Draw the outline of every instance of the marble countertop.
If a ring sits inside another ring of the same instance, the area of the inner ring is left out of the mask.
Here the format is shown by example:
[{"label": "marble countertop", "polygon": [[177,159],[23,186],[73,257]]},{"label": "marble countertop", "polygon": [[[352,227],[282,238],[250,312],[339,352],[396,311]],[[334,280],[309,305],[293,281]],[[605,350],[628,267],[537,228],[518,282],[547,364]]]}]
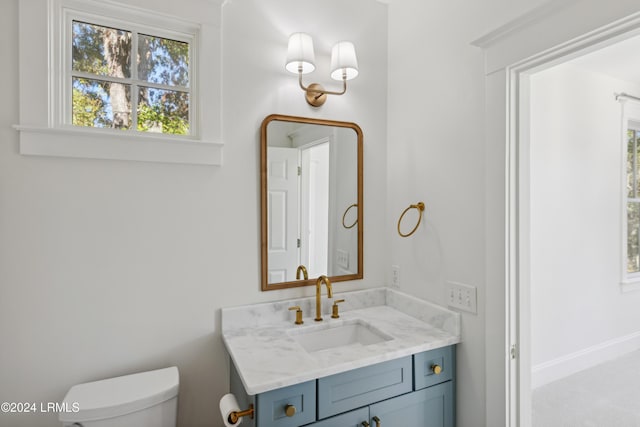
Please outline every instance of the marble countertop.
[{"label": "marble countertop", "polygon": [[[352,292],[334,293],[334,300],[328,299],[323,292],[323,322],[314,322],[315,312],[315,297],[311,297],[222,309],[222,334],[225,345],[237,369],[247,393],[252,395],[393,359],[460,342],[460,315],[437,305],[388,288],[377,288]],[[321,324],[329,327],[357,321],[362,321],[392,338],[389,340],[365,346],[347,346],[309,353],[292,337],[303,328],[316,327]],[[295,312],[287,309],[295,304],[302,307],[304,314],[304,325],[294,325]],[[331,303],[337,299],[345,299],[345,303],[340,304],[340,319],[331,319]]]}]

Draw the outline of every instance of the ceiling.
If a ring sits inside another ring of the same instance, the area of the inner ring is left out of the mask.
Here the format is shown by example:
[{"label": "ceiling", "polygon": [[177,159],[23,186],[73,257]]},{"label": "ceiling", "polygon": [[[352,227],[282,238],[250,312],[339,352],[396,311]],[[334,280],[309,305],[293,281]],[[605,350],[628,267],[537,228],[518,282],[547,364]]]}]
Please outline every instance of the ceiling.
[{"label": "ceiling", "polygon": [[638,84],[640,84],[640,36],[637,36],[600,49],[570,61],[572,65],[592,71],[608,75],[612,77]]}]

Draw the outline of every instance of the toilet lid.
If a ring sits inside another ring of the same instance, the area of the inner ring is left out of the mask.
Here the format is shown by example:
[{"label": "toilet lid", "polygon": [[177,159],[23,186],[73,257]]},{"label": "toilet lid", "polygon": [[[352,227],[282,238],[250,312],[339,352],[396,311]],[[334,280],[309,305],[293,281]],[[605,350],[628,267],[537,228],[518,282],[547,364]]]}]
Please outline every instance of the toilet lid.
[{"label": "toilet lid", "polygon": [[63,422],[78,422],[105,419],[127,414],[151,407],[178,396],[179,376],[177,367],[167,368],[76,385],[69,390],[62,403],[63,410],[59,415],[59,420]]}]

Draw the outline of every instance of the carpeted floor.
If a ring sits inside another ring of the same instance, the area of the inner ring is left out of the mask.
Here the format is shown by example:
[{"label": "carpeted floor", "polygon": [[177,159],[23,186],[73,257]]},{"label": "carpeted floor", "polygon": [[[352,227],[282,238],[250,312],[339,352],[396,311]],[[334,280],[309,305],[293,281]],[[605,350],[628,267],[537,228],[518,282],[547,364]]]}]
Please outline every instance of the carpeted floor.
[{"label": "carpeted floor", "polygon": [[538,388],[533,391],[533,427],[640,427],[640,351],[636,351],[617,359],[600,365]]}]

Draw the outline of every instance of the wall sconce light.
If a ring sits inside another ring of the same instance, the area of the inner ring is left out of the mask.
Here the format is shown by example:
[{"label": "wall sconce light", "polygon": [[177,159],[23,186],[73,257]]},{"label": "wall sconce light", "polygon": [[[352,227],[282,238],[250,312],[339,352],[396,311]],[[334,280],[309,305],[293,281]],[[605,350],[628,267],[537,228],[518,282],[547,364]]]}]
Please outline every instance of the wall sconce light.
[{"label": "wall sconce light", "polygon": [[313,83],[305,87],[302,81],[302,75],[309,73],[315,70],[315,61],[312,37],[305,33],[295,33],[290,36],[288,46],[288,51],[286,63],[286,69],[291,72],[299,74],[299,84],[301,89],[305,91],[305,96],[308,103],[314,107],[318,107],[324,104],[326,100],[326,95],[341,95],[345,93],[347,86],[346,81],[355,78],[358,74],[358,69],[357,60],[353,43],[346,41],[342,41],[335,44],[332,49],[331,62],[331,78],[343,82],[343,87],[342,91],[327,91],[319,83]]}]

